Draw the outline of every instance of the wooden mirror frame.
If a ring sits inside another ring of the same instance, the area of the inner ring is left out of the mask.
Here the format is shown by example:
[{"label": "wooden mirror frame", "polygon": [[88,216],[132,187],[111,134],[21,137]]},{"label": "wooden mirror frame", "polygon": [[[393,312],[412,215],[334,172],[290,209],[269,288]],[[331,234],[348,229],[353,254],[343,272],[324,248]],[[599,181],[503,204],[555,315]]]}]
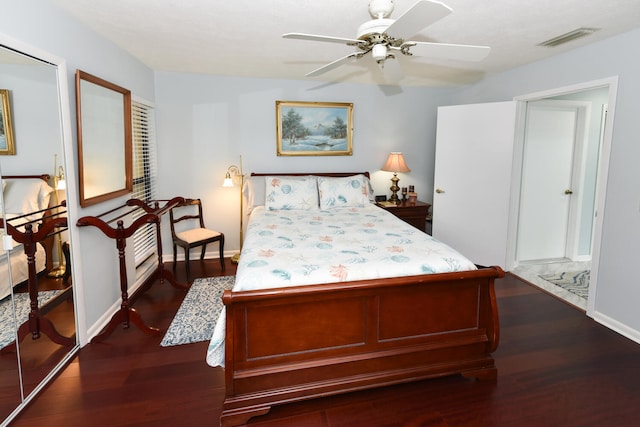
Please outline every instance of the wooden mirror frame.
[{"label": "wooden mirror frame", "polygon": [[[85,207],[128,194],[132,191],[132,135],[131,112],[131,94],[129,90],[77,69],[76,74],[76,97],[79,183],[79,201],[81,206]],[[123,123],[116,120],[87,121],[97,109],[106,116],[119,117],[121,103]],[[83,87],[87,93],[88,84],[95,85],[96,91],[100,93],[100,105],[96,105],[96,97],[89,97],[90,93],[83,94]],[[122,153],[116,149],[114,154],[114,149],[118,144],[124,148]],[[89,175],[91,184],[86,181]],[[94,191],[95,186],[100,190]]]}]

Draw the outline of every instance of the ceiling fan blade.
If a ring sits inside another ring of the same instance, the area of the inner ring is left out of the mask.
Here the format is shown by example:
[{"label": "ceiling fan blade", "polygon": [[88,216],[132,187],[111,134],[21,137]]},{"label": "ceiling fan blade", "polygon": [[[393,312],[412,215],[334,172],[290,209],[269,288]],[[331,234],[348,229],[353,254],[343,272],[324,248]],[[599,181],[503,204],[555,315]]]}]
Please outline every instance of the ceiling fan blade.
[{"label": "ceiling fan blade", "polygon": [[361,52],[355,52],[343,57],[336,60],[306,74],[305,76],[310,77],[318,76],[347,62],[353,58],[358,58],[364,54]]},{"label": "ceiling fan blade", "polygon": [[410,41],[404,43],[402,47],[410,46],[409,51],[414,57],[423,57],[439,59],[466,61],[480,61],[487,57],[490,52],[490,47],[484,46],[480,46],[453,44],[420,42]]},{"label": "ceiling fan blade", "polygon": [[351,45],[358,45],[364,43],[362,40],[336,37],[316,35],[311,34],[299,33],[287,33],[282,35],[283,38],[305,40],[337,43]]},{"label": "ceiling fan blade", "polygon": [[402,38],[413,36],[425,28],[450,14],[453,10],[444,4],[437,1],[425,0],[420,0],[399,17],[386,29],[386,33],[393,37]]}]

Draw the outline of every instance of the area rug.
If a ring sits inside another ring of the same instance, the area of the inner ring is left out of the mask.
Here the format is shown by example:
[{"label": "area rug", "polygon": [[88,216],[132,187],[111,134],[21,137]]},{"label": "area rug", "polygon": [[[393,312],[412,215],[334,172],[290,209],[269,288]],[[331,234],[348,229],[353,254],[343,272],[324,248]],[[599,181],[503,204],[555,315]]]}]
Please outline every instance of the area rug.
[{"label": "area rug", "polygon": [[220,276],[222,277],[203,278],[195,279],[177,312],[160,345],[166,347],[210,340],[213,334],[214,327],[223,305],[221,300],[224,290],[232,288],[235,282],[235,276]]},{"label": "area rug", "polygon": [[590,270],[585,270],[581,271],[572,271],[556,273],[553,274],[539,275],[540,278],[561,287],[566,290],[574,294],[586,299],[588,298],[588,292],[590,276]]},{"label": "area rug", "polygon": [[[13,313],[12,308],[11,297],[7,295],[0,303],[0,349],[12,343],[15,339],[15,331]],[[14,298],[16,309],[16,318],[19,326],[28,320],[30,309],[30,301],[28,293],[15,293]],[[61,290],[40,291],[38,295],[39,306],[42,307],[48,301],[57,295]]]}]

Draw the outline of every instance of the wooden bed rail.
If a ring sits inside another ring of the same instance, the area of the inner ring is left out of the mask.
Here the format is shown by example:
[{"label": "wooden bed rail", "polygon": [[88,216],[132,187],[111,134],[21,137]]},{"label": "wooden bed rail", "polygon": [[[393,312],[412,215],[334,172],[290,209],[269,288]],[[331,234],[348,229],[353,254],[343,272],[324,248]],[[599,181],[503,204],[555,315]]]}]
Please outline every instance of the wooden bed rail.
[{"label": "wooden bed rail", "polygon": [[[417,284],[425,284],[442,281],[442,276],[437,274],[429,274],[425,275],[394,277],[385,279],[382,281],[375,279],[346,282],[326,283],[322,284],[298,286],[244,291],[240,292],[234,292],[231,290],[225,290],[223,294],[223,300],[224,304],[238,303],[249,300],[254,301],[272,299],[290,295],[295,296],[300,296],[308,294],[318,295],[324,293],[349,290],[365,289],[368,290],[379,288],[383,288],[403,285],[408,283]],[[484,279],[486,278],[503,277],[504,273],[501,268],[497,267],[487,267],[477,270],[446,273],[448,280],[459,280],[471,277]]]}]

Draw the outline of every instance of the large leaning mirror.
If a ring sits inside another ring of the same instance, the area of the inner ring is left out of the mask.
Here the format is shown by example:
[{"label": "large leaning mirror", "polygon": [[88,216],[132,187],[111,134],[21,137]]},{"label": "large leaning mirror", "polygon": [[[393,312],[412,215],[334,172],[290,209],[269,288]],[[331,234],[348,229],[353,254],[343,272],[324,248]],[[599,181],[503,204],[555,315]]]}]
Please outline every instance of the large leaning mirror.
[{"label": "large leaning mirror", "polygon": [[[71,256],[68,248],[73,246],[67,228],[67,208],[62,202],[68,198],[64,185],[64,135],[68,135],[68,111],[65,118],[67,125],[63,125],[62,105],[69,99],[66,89],[66,68],[63,60],[0,34],[0,87],[3,91],[9,108],[14,149],[12,153],[0,154],[0,232],[3,236],[0,252],[0,424],[11,419],[77,351],[75,303]],[[33,233],[28,234],[28,225]],[[32,239],[24,244],[23,239]],[[28,320],[37,318],[38,322]]]},{"label": "large leaning mirror", "polygon": [[131,116],[131,94],[129,90],[77,69],[76,76],[76,102],[77,108],[79,187],[80,203],[83,207],[128,194],[132,191],[132,139]]}]

